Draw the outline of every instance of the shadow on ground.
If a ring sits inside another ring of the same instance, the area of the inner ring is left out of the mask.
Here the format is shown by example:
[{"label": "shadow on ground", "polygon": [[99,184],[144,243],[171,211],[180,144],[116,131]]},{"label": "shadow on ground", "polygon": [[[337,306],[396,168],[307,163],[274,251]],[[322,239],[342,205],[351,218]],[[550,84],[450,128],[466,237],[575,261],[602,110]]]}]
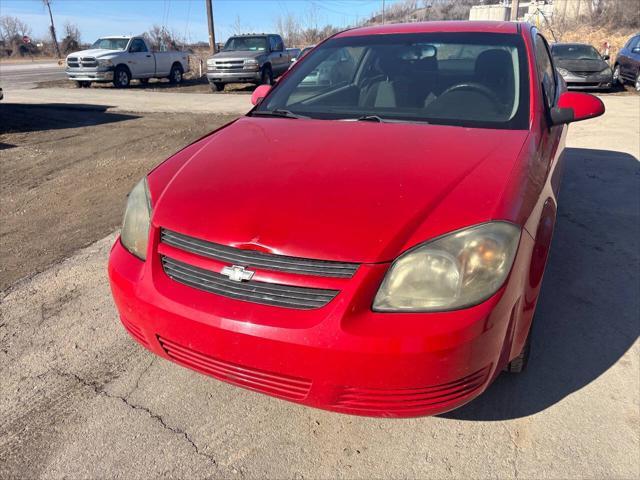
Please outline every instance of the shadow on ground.
[{"label": "shadow on ground", "polygon": [[503,420],[531,415],[547,408],[592,382],[616,363],[633,344],[640,333],[640,163],[633,156],[619,152],[585,149],[567,149],[564,176],[559,201],[559,213],[550,257],[533,327],[532,351],[527,371],[519,375],[503,373],[485,393],[466,406],[442,417],[463,420]]},{"label": "shadow on ground", "polygon": [[85,104],[39,104],[35,105],[3,103],[0,106],[0,134],[31,132],[40,131],[82,127],[105,124],[138,118],[136,115],[113,113],[107,111],[109,106]]}]

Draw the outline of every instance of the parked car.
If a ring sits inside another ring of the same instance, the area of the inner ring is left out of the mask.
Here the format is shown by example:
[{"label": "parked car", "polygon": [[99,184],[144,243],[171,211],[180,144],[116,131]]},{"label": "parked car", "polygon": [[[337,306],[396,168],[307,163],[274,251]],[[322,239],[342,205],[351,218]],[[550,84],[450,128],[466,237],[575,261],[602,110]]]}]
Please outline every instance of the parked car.
[{"label": "parked car", "polygon": [[207,77],[211,86],[214,91],[223,91],[227,83],[239,83],[272,84],[274,80],[288,69],[290,65],[290,56],[280,35],[274,34],[251,34],[234,36],[228,39],[223,50],[207,59]]},{"label": "parked car", "polygon": [[114,86],[121,88],[129,87],[131,79],[137,79],[146,84],[150,78],[168,78],[171,83],[181,83],[185,72],[189,70],[188,56],[185,52],[173,51],[154,51],[143,37],[120,36],[99,38],[90,49],[71,53],[66,57],[66,72],[68,79],[77,82],[79,87],[89,87],[92,82],[104,83],[113,82]]},{"label": "parked car", "polygon": [[290,63],[292,63],[296,61],[301,52],[301,49],[297,48],[288,48],[287,51],[288,54],[290,59]]},{"label": "parked car", "polygon": [[[605,108],[599,99],[586,93],[568,92],[554,66],[546,40],[526,22],[429,22],[357,28],[340,33],[315,48],[273,87],[261,85],[252,94],[253,110],[170,157],[137,184],[128,197],[121,235],[112,248],[109,263],[110,286],[123,324],[135,340],[159,356],[233,384],[303,404],[351,414],[400,417],[435,414],[459,407],[483,392],[502,371],[522,372],[530,349],[531,327],[556,219],[558,190],[568,123],[601,115]],[[321,70],[331,61],[332,82],[308,85],[304,81],[312,71]],[[335,65],[335,58],[352,58],[349,77]]]},{"label": "parked car", "polygon": [[564,79],[569,89],[601,90],[609,90],[613,84],[613,74],[612,70],[607,62],[609,58],[608,54],[603,57],[593,46],[587,44],[573,43],[556,43],[551,46],[552,55],[557,69]]},{"label": "parked car", "polygon": [[634,83],[636,91],[640,92],[640,33],[629,39],[622,49],[619,52],[615,60],[614,65],[613,76],[614,82],[622,84],[626,82]]}]

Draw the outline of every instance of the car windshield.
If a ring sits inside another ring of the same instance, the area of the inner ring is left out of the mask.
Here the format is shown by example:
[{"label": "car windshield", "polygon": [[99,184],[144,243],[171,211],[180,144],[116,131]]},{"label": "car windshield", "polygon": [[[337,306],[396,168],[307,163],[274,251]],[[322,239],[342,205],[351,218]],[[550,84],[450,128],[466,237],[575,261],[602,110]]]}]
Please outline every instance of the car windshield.
[{"label": "car windshield", "polygon": [[267,38],[260,36],[258,37],[233,37],[229,39],[225,45],[224,50],[227,51],[263,51],[267,50]]},{"label": "car windshield", "polygon": [[491,128],[526,129],[528,125],[528,73],[524,42],[519,35],[477,33],[423,33],[340,37],[327,41],[307,54],[304,62],[297,64],[253,113],[285,111],[301,116],[320,119],[425,122],[429,123]]},{"label": "car windshield", "polygon": [[129,38],[100,38],[92,44],[91,48],[94,49],[120,50],[124,50],[129,42]]},{"label": "car windshield", "polygon": [[554,45],[552,48],[552,54],[554,58],[564,60],[601,60],[601,57],[595,48],[589,45]]}]

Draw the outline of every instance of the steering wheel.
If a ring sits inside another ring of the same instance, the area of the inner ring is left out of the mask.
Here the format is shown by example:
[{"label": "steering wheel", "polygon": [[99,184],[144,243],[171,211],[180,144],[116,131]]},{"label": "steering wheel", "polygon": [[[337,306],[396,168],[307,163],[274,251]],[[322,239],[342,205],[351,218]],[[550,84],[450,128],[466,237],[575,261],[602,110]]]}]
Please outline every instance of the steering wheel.
[{"label": "steering wheel", "polygon": [[493,103],[503,108],[503,103],[496,94],[496,93],[483,84],[472,82],[468,82],[466,83],[461,83],[448,88],[440,95],[440,99],[441,98],[450,93],[457,92],[455,91],[470,90],[475,91],[483,95],[489,99]]}]

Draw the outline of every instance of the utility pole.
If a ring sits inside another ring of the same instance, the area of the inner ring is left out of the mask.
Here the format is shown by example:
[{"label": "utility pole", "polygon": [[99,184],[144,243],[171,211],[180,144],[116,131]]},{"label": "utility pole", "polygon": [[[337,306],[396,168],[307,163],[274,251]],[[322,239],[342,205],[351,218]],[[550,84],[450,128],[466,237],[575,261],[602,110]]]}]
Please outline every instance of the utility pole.
[{"label": "utility pole", "polygon": [[50,0],[43,0],[43,2],[46,6],[48,9],[51,24],[50,25],[50,32],[54,43],[57,56],[58,59],[62,58],[61,57],[59,46],[57,40],[55,28],[50,5]]},{"label": "utility pole", "polygon": [[382,23],[384,26],[385,22],[385,0],[382,0]]},{"label": "utility pole", "polygon": [[517,20],[519,5],[519,0],[512,0],[511,9],[510,19],[511,21],[515,21]]},{"label": "utility pole", "polygon": [[208,22],[209,34],[209,42],[211,53],[214,54],[216,53],[216,46],[214,26],[213,13],[212,0],[205,0],[206,5]]}]

